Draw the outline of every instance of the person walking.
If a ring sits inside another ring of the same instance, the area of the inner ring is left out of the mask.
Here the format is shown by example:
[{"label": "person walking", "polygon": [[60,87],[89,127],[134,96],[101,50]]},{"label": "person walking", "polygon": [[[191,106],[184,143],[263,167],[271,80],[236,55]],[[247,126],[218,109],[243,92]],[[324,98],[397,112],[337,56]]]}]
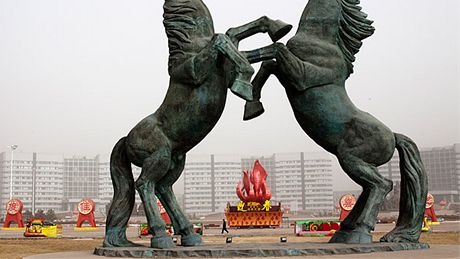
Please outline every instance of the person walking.
[{"label": "person walking", "polygon": [[223,234],[225,230],[226,233],[230,233],[229,232],[227,229],[227,224],[224,218],[222,224],[222,229],[221,233]]}]

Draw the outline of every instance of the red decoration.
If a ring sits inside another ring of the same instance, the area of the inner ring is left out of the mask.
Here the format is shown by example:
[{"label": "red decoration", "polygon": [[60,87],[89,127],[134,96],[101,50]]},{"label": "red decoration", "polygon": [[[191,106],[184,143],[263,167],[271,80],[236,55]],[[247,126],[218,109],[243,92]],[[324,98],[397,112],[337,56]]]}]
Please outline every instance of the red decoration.
[{"label": "red decoration", "polygon": [[427,196],[426,206],[425,213],[425,217],[429,217],[431,218],[431,222],[438,222],[437,217],[435,213],[434,208],[435,200],[432,194],[428,193]]},{"label": "red decoration", "polygon": [[229,227],[279,227],[281,223],[283,212],[281,209],[281,204],[272,206],[270,200],[272,196],[266,181],[268,174],[258,160],[255,160],[253,169],[248,173],[247,169],[243,171],[243,179],[237,184],[236,193],[241,200],[237,206],[232,206],[228,203],[225,213]]},{"label": "red decoration", "polygon": [[94,216],[95,204],[93,200],[89,199],[84,199],[79,202],[79,203],[77,207],[79,214],[76,227],[81,229],[83,221],[88,221],[91,226],[92,227],[96,227],[95,217]]},{"label": "red decoration", "polygon": [[162,218],[166,224],[171,224],[171,222],[170,218],[161,202],[157,199],[157,204],[159,208],[160,212]]},{"label": "red decoration", "polygon": [[347,195],[342,196],[339,203],[341,210],[340,217],[340,221],[342,221],[348,216],[350,212],[353,208],[356,202],[356,197],[350,194],[345,194]]},{"label": "red decoration", "polygon": [[[239,182],[236,189],[236,193],[240,200],[246,203],[249,202],[256,202],[263,203],[266,201],[271,199],[271,193],[267,185],[266,179],[268,175],[267,173],[258,160],[256,160],[254,164],[254,168],[250,171],[250,175],[248,175],[248,171],[246,170],[243,171],[243,187],[241,182]],[[252,182],[252,188],[250,187]]]},{"label": "red decoration", "polygon": [[4,224],[3,228],[9,228],[12,222],[16,222],[18,226],[18,228],[22,228],[24,227],[23,216],[22,217],[23,203],[18,199],[12,199],[7,203],[6,208],[7,213]]}]

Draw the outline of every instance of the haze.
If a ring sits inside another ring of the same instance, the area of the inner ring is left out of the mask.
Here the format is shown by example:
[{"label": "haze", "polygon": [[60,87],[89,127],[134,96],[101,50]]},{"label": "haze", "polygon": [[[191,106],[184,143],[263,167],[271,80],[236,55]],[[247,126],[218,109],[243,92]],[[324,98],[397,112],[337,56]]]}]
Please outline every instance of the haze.
[{"label": "haze", "polygon": [[[77,1],[63,0],[1,0],[0,8],[0,152],[8,150],[8,145],[17,144],[19,152],[55,153],[73,155],[109,154],[115,142],[126,134],[140,120],[154,111],[161,103],[168,87],[167,60],[168,54],[167,41],[162,22],[162,1],[81,0]],[[460,141],[459,100],[459,4],[457,0],[432,1],[424,0],[388,1],[362,0],[363,9],[374,22],[376,33],[365,41],[355,63],[355,72],[347,82],[349,95],[358,107],[376,116],[393,130],[410,136],[422,147],[449,145]],[[207,154],[269,154],[277,152],[311,151],[322,150],[308,138],[296,123],[282,86],[272,77],[262,93],[266,112],[260,117],[249,122],[242,122],[244,101],[229,93],[227,106],[221,119],[209,136],[191,152]],[[294,24],[294,29],[282,42],[294,34],[306,0],[277,1],[273,0],[239,0],[227,1],[205,1],[213,15],[216,31],[223,33],[230,27],[240,25],[265,15]],[[267,35],[258,35],[242,43],[242,50],[271,44]]]}]

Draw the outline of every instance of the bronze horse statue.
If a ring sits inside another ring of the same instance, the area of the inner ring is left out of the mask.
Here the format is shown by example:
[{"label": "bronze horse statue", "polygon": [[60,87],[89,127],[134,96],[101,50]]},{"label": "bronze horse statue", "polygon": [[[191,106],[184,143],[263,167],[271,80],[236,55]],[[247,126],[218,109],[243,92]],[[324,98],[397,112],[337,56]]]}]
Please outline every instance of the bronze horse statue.
[{"label": "bronze horse statue", "polygon": [[[226,35],[215,34],[211,15],[204,3],[200,0],[164,0],[164,25],[168,39],[170,84],[164,100],[156,112],[148,116],[136,125],[127,136],[120,139],[113,149],[110,161],[111,176],[114,188],[114,196],[107,216],[105,240],[102,244],[106,247],[115,247],[138,246],[126,238],[126,227],[135,202],[135,188],[140,194],[148,221],[149,232],[153,234],[150,247],[159,248],[167,248],[175,246],[171,237],[168,236],[156,202],[156,196],[161,201],[172,221],[175,233],[181,235],[181,246],[193,246],[202,244],[202,238],[194,233],[192,225],[181,210],[173,192],[172,186],[183,172],[187,152],[199,143],[215,126],[224,109],[228,87],[237,95],[247,100],[252,100],[251,77],[254,71],[246,57],[236,49],[239,41],[256,33],[267,32],[274,42],[284,36],[293,27],[280,21],[275,21],[264,17],[240,27],[230,29]],[[131,163],[142,168],[141,174],[135,182],[132,174]]]},{"label": "bronze horse statue", "polygon": [[377,167],[386,163],[391,159],[396,148],[400,155],[401,187],[400,212],[395,229],[381,238],[381,242],[417,242],[420,236],[427,194],[427,178],[418,149],[414,142],[404,135],[394,133],[386,126],[371,115],[358,109],[348,97],[345,87],[345,81],[353,71],[353,63],[364,39],[372,35],[374,31],[372,23],[358,5],[360,0],[310,0],[303,12],[297,33],[286,44],[276,43],[261,50],[246,53],[253,60],[265,60],[253,81],[253,95],[255,100],[246,103],[244,119],[248,120],[257,117],[265,111],[260,101],[261,89],[270,75],[275,75],[284,87],[296,119],[304,131],[320,146],[337,157],[343,170],[364,189],[354,208],[341,225],[341,229],[335,233],[329,242],[346,243],[372,243],[370,231],[374,229],[379,208],[386,196],[393,189],[393,183],[379,174]]}]

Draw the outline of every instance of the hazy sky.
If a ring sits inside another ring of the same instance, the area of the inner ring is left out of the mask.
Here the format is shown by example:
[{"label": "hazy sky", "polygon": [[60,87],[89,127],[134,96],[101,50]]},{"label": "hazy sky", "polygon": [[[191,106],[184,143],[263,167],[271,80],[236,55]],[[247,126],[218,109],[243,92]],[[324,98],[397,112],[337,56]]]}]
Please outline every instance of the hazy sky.
[{"label": "hazy sky", "polygon": [[[19,144],[19,151],[30,152],[77,154],[108,154],[118,139],[125,135],[140,120],[157,109],[161,103],[168,87],[167,63],[168,49],[162,21],[162,1],[158,0],[71,0],[0,0],[0,152],[8,150],[7,145]],[[374,22],[375,34],[365,41],[355,63],[355,72],[347,82],[348,93],[358,107],[373,114],[393,130],[410,136],[422,147],[449,145],[460,141],[459,80],[459,0],[434,1],[430,0],[362,0],[363,9]],[[265,154],[290,151],[314,151],[319,149],[302,131],[295,120],[283,89],[275,79],[271,79],[262,94],[266,112],[263,116],[249,122],[242,122],[244,102],[230,93],[227,106],[220,121],[206,139],[191,152],[196,153],[224,153]],[[227,28],[248,22],[265,14],[275,19],[281,19],[296,26],[286,39],[294,34],[306,0],[276,1],[272,0],[205,1],[213,15],[216,32],[225,32]],[[244,50],[270,44],[267,34],[249,39],[241,45]]]}]

